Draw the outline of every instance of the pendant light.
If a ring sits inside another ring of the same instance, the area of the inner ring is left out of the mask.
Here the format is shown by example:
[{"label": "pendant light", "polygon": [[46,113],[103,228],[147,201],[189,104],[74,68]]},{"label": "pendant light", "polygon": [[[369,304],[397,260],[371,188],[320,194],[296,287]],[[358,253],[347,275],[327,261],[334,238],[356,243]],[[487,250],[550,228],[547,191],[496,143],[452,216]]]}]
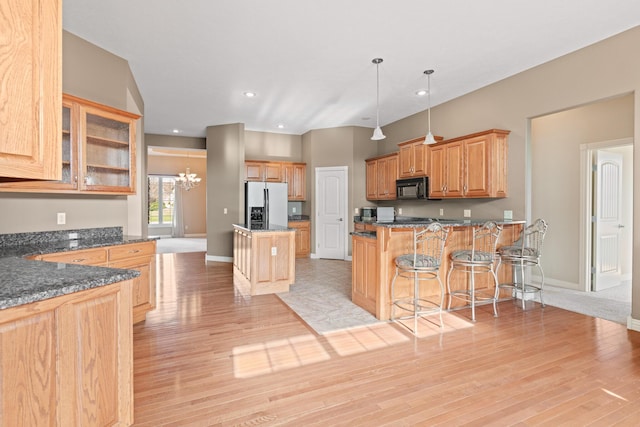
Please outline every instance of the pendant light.
[{"label": "pendant light", "polygon": [[377,95],[376,104],[377,102],[376,123],[376,127],[372,136],[370,140],[381,140],[386,138],[381,129],[379,125],[379,64],[383,62],[383,58],[373,58],[372,63],[376,64],[376,70],[377,90],[376,88]]},{"label": "pendant light", "polygon": [[430,95],[431,97],[430,82],[431,76],[434,72],[434,70],[430,69],[423,72],[427,75],[428,83],[428,93],[427,91],[428,99],[428,132],[423,143],[424,144],[432,144],[437,143],[431,131],[431,116],[430,112],[431,106],[431,102]]}]

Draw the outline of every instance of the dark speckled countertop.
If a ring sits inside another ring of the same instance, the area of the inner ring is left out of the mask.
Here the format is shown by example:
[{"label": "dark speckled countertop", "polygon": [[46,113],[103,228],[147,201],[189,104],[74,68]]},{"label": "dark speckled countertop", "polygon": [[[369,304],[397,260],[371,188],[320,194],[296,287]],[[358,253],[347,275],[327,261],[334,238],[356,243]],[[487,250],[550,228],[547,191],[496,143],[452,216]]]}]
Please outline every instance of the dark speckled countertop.
[{"label": "dark speckled countertop", "polygon": [[[122,227],[102,228],[29,233],[5,234],[0,235],[0,309],[17,306],[131,279],[140,276],[138,271],[102,267],[75,265],[60,263],[28,260],[24,257],[45,254],[149,241],[153,239],[122,235]],[[69,233],[75,238],[69,240]]]},{"label": "dark speckled countertop", "polygon": [[[354,218],[354,222],[365,222],[375,226],[391,228],[412,228],[423,227],[434,222],[439,222],[444,226],[456,227],[473,226],[481,225],[490,219],[447,219],[429,218],[407,217],[397,217],[394,222],[375,222],[359,220]],[[499,225],[510,224],[524,224],[525,220],[515,220],[491,219]],[[376,239],[376,235],[375,231],[355,231],[350,234]]]}]

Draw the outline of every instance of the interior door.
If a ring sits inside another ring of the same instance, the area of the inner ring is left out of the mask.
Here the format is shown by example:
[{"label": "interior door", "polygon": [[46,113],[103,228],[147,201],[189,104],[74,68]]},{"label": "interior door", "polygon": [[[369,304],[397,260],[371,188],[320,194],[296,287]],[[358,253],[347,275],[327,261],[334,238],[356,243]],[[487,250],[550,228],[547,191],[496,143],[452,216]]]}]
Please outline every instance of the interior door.
[{"label": "interior door", "polygon": [[593,270],[592,291],[599,291],[620,284],[621,280],[621,234],[624,227],[622,220],[622,154],[601,150],[596,150],[594,162],[596,166],[594,176],[594,206],[593,237]]},{"label": "interior door", "polygon": [[347,212],[346,193],[347,167],[327,167],[325,168],[316,168],[316,244],[315,253],[317,257],[331,259],[346,259],[346,220]]}]

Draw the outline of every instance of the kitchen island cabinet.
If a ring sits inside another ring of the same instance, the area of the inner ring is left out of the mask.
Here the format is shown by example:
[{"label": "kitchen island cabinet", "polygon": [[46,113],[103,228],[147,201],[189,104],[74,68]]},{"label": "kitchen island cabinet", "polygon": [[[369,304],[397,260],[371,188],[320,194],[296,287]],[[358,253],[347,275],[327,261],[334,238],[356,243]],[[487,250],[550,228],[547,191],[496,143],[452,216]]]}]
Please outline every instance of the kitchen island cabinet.
[{"label": "kitchen island cabinet", "polygon": [[[375,232],[355,232],[352,236],[352,288],[352,299],[354,303],[369,311],[381,320],[389,320],[391,313],[391,302],[390,287],[395,271],[395,258],[403,253],[411,253],[413,245],[413,228],[421,229],[426,227],[427,223],[375,223]],[[485,221],[448,220],[441,223],[451,231],[446,241],[440,273],[440,277],[446,289],[446,280],[449,267],[449,255],[452,251],[468,247],[472,239],[473,227]],[[497,221],[503,228],[497,247],[510,244],[517,239],[525,221]],[[422,296],[429,297],[440,293],[437,281],[427,281],[421,286]],[[476,276],[475,281],[476,288],[491,288],[495,285],[489,274]],[[456,281],[456,289],[463,289],[468,286],[468,275],[455,272],[451,279]],[[409,287],[414,285],[408,280],[399,278],[396,283],[397,293],[409,292]],[[503,266],[500,270],[498,279],[500,283],[511,282],[511,269]],[[512,297],[507,291],[502,291],[501,297]],[[461,301],[452,301],[454,307],[462,305]]]},{"label": "kitchen island cabinet", "polygon": [[233,253],[234,275],[234,285],[245,295],[258,295],[283,292],[288,292],[290,285],[294,283],[295,279],[295,229],[275,225],[265,229],[252,229],[242,225],[234,224],[234,244]]},{"label": "kitchen island cabinet", "polygon": [[288,224],[289,228],[295,229],[295,258],[308,258],[310,255],[310,221],[306,220],[298,220],[296,221],[289,221]]}]

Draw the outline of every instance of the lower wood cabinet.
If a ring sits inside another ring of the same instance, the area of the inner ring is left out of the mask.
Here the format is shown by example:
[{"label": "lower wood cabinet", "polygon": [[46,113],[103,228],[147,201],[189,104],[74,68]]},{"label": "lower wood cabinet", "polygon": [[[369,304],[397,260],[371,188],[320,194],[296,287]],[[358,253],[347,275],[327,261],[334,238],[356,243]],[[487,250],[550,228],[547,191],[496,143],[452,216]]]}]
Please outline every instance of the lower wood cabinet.
[{"label": "lower wood cabinet", "polygon": [[296,221],[294,222],[289,222],[288,224],[289,228],[293,228],[296,230],[295,237],[295,258],[305,258],[310,256],[310,221]]},{"label": "lower wood cabinet", "polygon": [[151,241],[137,243],[125,244],[99,248],[40,255],[33,258],[38,260],[71,264],[78,264],[137,270],[142,274],[132,281],[132,294],[133,322],[137,323],[145,320],[146,313],[156,308],[156,288],[155,265],[156,241]]},{"label": "lower wood cabinet", "polygon": [[378,283],[377,248],[377,239],[354,235],[352,239],[352,299],[353,303],[358,305],[376,316],[376,306],[377,302],[376,291]]},{"label": "lower wood cabinet", "polygon": [[131,298],[131,280],[113,284],[6,309],[0,311],[0,405],[1,423],[5,426],[90,426],[127,426],[133,424],[133,368]]}]

